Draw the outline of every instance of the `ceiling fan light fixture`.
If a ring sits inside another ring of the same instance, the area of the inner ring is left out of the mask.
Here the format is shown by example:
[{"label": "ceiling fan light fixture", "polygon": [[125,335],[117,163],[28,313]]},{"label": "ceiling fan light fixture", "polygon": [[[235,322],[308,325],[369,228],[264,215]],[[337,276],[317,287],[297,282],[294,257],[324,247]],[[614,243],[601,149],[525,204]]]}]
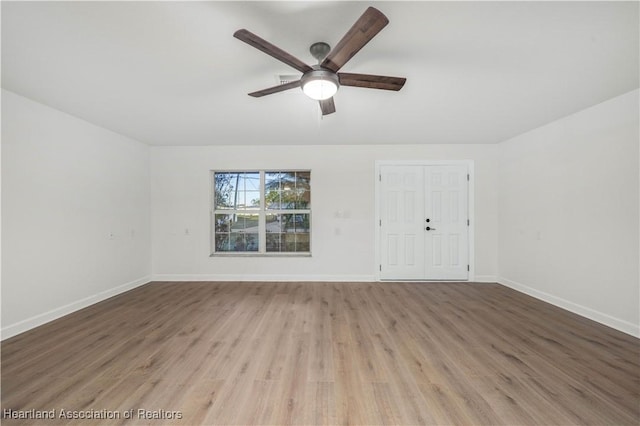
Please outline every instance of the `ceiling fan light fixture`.
[{"label": "ceiling fan light fixture", "polygon": [[317,100],[324,100],[329,98],[333,96],[337,91],[337,86],[333,82],[326,80],[319,79],[317,80],[311,80],[303,86],[303,91],[306,95],[312,99]]},{"label": "ceiling fan light fixture", "polygon": [[323,100],[328,99],[335,95],[339,87],[339,83],[337,75],[331,71],[323,70],[313,70],[304,74],[300,80],[302,89],[305,94],[312,99],[317,100]]}]

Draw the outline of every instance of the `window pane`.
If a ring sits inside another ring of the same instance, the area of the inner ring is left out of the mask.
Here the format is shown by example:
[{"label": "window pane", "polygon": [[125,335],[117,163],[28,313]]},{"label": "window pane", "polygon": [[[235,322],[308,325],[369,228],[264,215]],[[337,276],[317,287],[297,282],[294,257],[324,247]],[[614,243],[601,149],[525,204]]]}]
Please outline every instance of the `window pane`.
[{"label": "window pane", "polygon": [[229,235],[227,234],[217,234],[216,232],[215,239],[215,251],[217,252],[221,252],[230,251],[229,244]]},{"label": "window pane", "polygon": [[310,208],[310,172],[296,172],[296,209],[303,209]]},{"label": "window pane", "polygon": [[267,252],[280,252],[281,250],[281,235],[283,234],[277,233],[267,233],[266,238],[266,248]]},{"label": "window pane", "polygon": [[295,223],[295,232],[298,233],[309,233],[310,224],[309,223],[309,214],[296,214],[294,219]]},{"label": "window pane", "polygon": [[265,172],[265,204],[267,209],[278,209],[280,201],[280,172]]},{"label": "window pane", "polygon": [[230,216],[235,216],[233,222],[231,226],[231,232],[252,233],[257,233],[259,224],[258,214],[237,214]]},{"label": "window pane", "polygon": [[229,251],[236,252],[254,252],[258,251],[259,243],[258,233],[240,233],[232,232],[230,235],[230,247]]},{"label": "window pane", "polygon": [[296,175],[296,187],[299,189],[306,190],[310,190],[310,172],[297,172]]},{"label": "window pane", "polygon": [[245,205],[247,209],[259,209],[260,207],[260,192],[258,191],[249,191],[245,192]]},{"label": "window pane", "polygon": [[284,234],[284,238],[282,251],[291,252],[310,252],[309,234]]},{"label": "window pane", "polygon": [[267,252],[310,252],[309,223],[309,214],[267,214],[266,219],[267,243],[266,248]]},{"label": "window pane", "polygon": [[280,173],[278,172],[265,172],[265,190],[268,194],[269,191],[278,191],[281,189],[280,184]]},{"label": "window pane", "polygon": [[239,181],[239,173],[214,173],[214,209],[223,209],[234,208],[235,196],[238,192],[237,184]]},{"label": "window pane", "polygon": [[259,245],[259,233],[258,231],[259,223],[257,214],[215,214],[215,251],[250,252],[258,251]]},{"label": "window pane", "polygon": [[295,190],[295,172],[281,172],[281,188],[282,186],[281,204],[280,209],[295,209],[295,204],[297,196]]},{"label": "window pane", "polygon": [[244,189],[245,191],[245,202],[244,207],[247,209],[259,209],[260,205],[260,174],[257,172],[253,172],[244,174],[245,185]]},{"label": "window pane", "polygon": [[306,209],[310,208],[310,172],[301,172],[282,171],[278,172],[265,172],[265,192],[266,208],[274,210],[297,209]]},{"label": "window pane", "polygon": [[296,237],[296,251],[299,252],[309,252],[310,250],[310,240],[308,232],[307,234],[297,234]]},{"label": "window pane", "polygon": [[275,214],[266,214],[266,230],[267,234],[272,233],[281,233],[282,231],[281,215]]},{"label": "window pane", "polygon": [[257,172],[216,172],[214,175],[214,208],[217,210],[231,209],[235,210],[254,209],[258,209],[260,204],[260,174]]},{"label": "window pane", "polygon": [[232,217],[234,215],[216,214],[215,217],[215,252],[223,252],[230,251],[230,241],[229,241]]}]

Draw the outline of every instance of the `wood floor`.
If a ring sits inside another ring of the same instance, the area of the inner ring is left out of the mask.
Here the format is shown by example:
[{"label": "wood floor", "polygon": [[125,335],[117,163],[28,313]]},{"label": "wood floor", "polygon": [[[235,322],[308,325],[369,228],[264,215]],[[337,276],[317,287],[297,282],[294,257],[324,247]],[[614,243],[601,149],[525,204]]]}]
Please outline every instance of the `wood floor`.
[{"label": "wood floor", "polygon": [[[2,424],[37,424],[330,425],[476,425],[568,425],[573,424],[616,425],[640,423],[640,341],[496,284],[439,283],[198,283],[152,283],[2,342]],[[64,416],[111,416],[117,418],[96,420],[60,418]],[[55,419],[33,419],[50,414]],[[32,419],[9,419],[28,415]]]}]

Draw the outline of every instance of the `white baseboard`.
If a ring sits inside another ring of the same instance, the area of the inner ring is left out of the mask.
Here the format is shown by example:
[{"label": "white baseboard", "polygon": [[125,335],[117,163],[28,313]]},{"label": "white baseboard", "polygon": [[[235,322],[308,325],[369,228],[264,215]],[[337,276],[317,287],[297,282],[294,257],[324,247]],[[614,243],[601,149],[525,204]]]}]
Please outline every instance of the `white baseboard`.
[{"label": "white baseboard", "polygon": [[493,275],[475,275],[473,282],[492,283],[496,283],[499,281],[498,280],[497,276]]},{"label": "white baseboard", "polygon": [[74,312],[99,302],[147,283],[151,280],[149,275],[93,295],[49,311],[18,322],[7,326],[3,326],[0,332],[1,337],[0,340],[6,339]]},{"label": "white baseboard", "polygon": [[[253,281],[257,282],[264,281],[270,282],[277,281],[291,281],[314,282],[320,281],[335,282],[371,282],[378,281],[374,275],[269,275],[212,274],[154,274],[151,281],[245,281],[249,282]],[[482,283],[497,283],[499,278],[494,275],[476,275],[472,281]]]},{"label": "white baseboard", "polygon": [[508,279],[503,277],[498,277],[497,282],[500,284],[533,297],[544,301],[561,308],[610,327],[625,333],[636,337],[640,337],[640,325],[629,322],[592,309],[544,292],[537,290],[525,285]]},{"label": "white baseboard", "polygon": [[[377,278],[373,275],[259,275],[253,274],[249,275],[231,274],[154,274],[151,281],[166,281],[170,282],[191,281],[206,281],[219,282],[224,281],[259,282],[263,281],[268,282],[290,282],[294,281],[307,282],[375,282]],[[493,275],[476,275],[473,282],[492,283],[497,283],[497,277]]]},{"label": "white baseboard", "polygon": [[289,282],[293,281],[308,282],[371,282],[375,281],[374,275],[281,275],[229,274],[154,274],[152,277],[153,281],[232,281],[245,281],[249,282],[253,281],[258,282],[264,281],[273,282]]}]

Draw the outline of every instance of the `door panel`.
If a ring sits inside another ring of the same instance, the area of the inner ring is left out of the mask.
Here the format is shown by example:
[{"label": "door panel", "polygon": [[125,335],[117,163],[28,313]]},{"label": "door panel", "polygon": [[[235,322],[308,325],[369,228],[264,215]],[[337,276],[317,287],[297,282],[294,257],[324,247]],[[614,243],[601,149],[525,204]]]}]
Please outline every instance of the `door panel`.
[{"label": "door panel", "polygon": [[425,232],[426,243],[425,262],[425,279],[468,279],[467,265],[468,253],[467,196],[467,167],[463,165],[452,165],[450,166],[425,166],[425,181],[428,182],[426,189],[425,204],[426,219],[431,221],[427,224],[433,229]]},{"label": "door panel", "polygon": [[381,255],[381,279],[421,279],[424,274],[424,238],[422,224],[422,212],[424,204],[424,176],[422,167],[418,166],[397,167],[393,166],[382,166],[381,171],[381,221],[385,225],[381,227],[381,242],[382,246]]}]

